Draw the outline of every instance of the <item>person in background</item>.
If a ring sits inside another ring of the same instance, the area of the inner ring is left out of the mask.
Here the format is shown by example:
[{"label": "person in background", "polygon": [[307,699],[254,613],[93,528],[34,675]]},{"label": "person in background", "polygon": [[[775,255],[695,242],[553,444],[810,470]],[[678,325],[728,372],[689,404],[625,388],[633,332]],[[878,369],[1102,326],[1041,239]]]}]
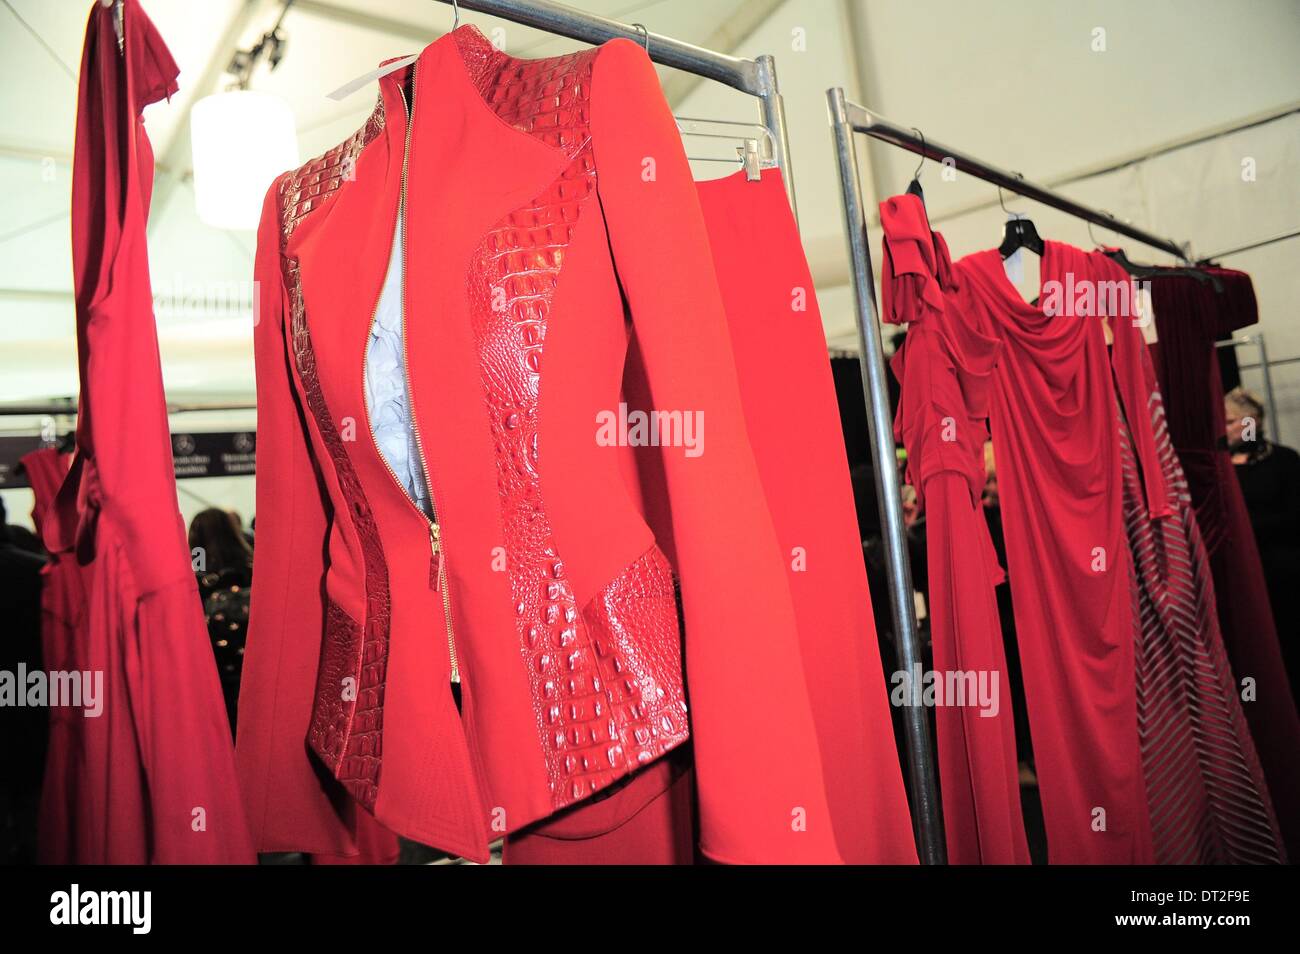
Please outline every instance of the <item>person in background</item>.
[{"label": "person in background", "polygon": [[1239,386],[1225,396],[1226,438],[1253,528],[1264,571],[1265,578],[1293,694],[1300,694],[1300,455],[1293,449],[1269,441],[1266,436],[1264,407],[1258,396]]},{"label": "person in background", "polygon": [[237,705],[248,621],[252,573],[253,551],[243,533],[241,521],[234,513],[216,508],[208,508],[195,515],[189,528],[189,543],[232,732],[236,725]]}]

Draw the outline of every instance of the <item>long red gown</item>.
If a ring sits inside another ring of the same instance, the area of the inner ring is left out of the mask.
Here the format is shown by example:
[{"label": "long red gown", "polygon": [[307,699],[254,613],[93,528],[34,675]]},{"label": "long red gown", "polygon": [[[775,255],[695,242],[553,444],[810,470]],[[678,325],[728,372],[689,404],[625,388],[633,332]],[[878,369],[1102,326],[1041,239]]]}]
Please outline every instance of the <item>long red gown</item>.
[{"label": "long red gown", "polygon": [[[994,368],[1002,343],[965,322],[958,302],[948,303],[954,284],[951,259],[942,236],[931,231],[918,202],[902,196],[880,205],[885,233],[882,264],[882,320],[892,323],[910,323],[906,340],[891,362],[902,388],[895,426],[898,443],[908,449],[908,481],[916,490],[929,527],[928,565],[930,622],[934,667],[939,672],[958,670],[996,674],[1000,687],[1009,687],[1003,639],[994,587],[1005,578],[992,544],[981,501],[985,476],[984,453]],[[948,859],[953,864],[1026,864],[1030,861],[1021,808],[1014,722],[1008,709],[1003,717],[988,717],[972,706],[936,708],[937,741]],[[959,548],[940,544],[944,541],[959,541]]]},{"label": "long red gown", "polygon": [[84,569],[87,604],[75,632],[77,663],[103,675],[103,715],[83,720],[76,770],[52,781],[42,795],[47,804],[76,805],[76,820],[45,811],[45,824],[66,824],[69,830],[42,835],[42,861],[67,863],[251,863],[255,861],[238,792],[230,734],[179,510],[152,306],[145,229],[153,175],[153,155],[140,117],[144,106],[175,92],[177,68],[158,33],[135,0],[124,0],[125,53],[119,53],[110,10],[95,2],[88,23],[80,76],[72,202],[72,236],[81,384],[76,456],[41,529],[47,547],[61,559],[74,556]]}]

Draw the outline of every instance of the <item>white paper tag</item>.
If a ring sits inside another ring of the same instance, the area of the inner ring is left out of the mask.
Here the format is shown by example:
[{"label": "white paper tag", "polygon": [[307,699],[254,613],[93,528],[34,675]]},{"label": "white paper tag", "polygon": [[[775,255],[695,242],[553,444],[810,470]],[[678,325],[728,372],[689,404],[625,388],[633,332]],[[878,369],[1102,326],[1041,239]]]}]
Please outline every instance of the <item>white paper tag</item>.
[{"label": "white paper tag", "polygon": [[386,75],[414,62],[418,59],[418,53],[393,62],[354,79],[327,94],[327,98],[337,101],[341,101],[374,81]]},{"label": "white paper tag", "polygon": [[1150,282],[1139,282],[1139,299],[1141,305],[1139,315],[1136,319],[1141,329],[1145,342],[1149,345],[1157,343],[1158,337],[1154,319],[1154,308],[1150,292]]},{"label": "white paper tag", "polygon": [[1017,248],[1015,252],[1003,261],[1004,269],[1007,275],[1012,284],[1018,287],[1023,280],[1024,274],[1024,258],[1022,254],[1023,249]]}]

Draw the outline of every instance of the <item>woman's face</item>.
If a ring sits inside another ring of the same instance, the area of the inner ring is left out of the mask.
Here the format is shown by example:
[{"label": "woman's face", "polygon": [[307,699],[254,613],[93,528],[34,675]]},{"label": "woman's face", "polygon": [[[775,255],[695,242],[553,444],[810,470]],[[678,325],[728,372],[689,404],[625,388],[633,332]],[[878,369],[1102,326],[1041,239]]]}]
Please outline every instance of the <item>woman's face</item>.
[{"label": "woman's face", "polygon": [[1225,399],[1226,437],[1229,448],[1238,448],[1247,443],[1246,436],[1255,441],[1258,437],[1258,423],[1253,414],[1253,409],[1246,405],[1239,404]]}]

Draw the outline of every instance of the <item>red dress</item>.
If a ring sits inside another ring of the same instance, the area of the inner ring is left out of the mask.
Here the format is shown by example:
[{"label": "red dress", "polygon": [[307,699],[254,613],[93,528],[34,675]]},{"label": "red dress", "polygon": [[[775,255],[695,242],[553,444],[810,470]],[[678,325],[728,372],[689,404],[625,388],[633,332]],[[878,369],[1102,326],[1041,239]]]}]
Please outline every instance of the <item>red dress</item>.
[{"label": "red dress", "polygon": [[[882,320],[909,324],[907,337],[890,364],[902,386],[895,427],[897,441],[908,450],[908,479],[926,516],[930,623],[934,668],[941,672],[960,670],[995,674],[1001,688],[1009,687],[1002,633],[994,587],[1005,579],[990,537],[982,503],[985,470],[984,455],[993,373],[1002,343],[966,322],[944,237],[931,231],[919,201],[907,195],[880,204],[884,236],[882,267]],[[974,706],[936,708],[937,739],[948,861],[954,864],[1028,864],[1030,860],[1022,816],[1014,724],[1009,710],[1001,717],[986,717]]]},{"label": "red dress", "polygon": [[125,59],[118,49],[110,9],[95,3],[90,15],[80,75],[72,202],[72,236],[81,385],[75,459],[41,526],[49,551],[81,563],[87,603],[74,634],[76,665],[103,674],[103,715],[83,720],[75,770],[51,779],[43,798],[75,807],[75,822],[57,808],[43,817],[70,824],[70,831],[43,834],[43,861],[66,863],[250,863],[254,861],[237,786],[226,716],[179,510],[152,307],[145,231],[154,161],[141,118],[142,107],[174,92],[177,69],[164,44],[136,0],[125,0]]},{"label": "red dress", "polygon": [[[511,59],[467,25],[428,46],[413,65],[383,78],[378,109],[351,140],[278,181],[268,195],[258,240],[258,550],[237,747],[254,838],[261,849],[353,850],[350,799],[394,832],[484,862],[489,841],[578,803],[692,739],[703,851],[719,862],[837,862],[841,857],[785,563],[748,436],[722,299],[709,258],[708,234],[675,123],[644,50],[627,40],[545,61]],[[411,407],[436,515],[431,524],[392,477],[369,432],[362,379],[365,348],[402,200],[406,209],[404,310]],[[653,439],[646,428],[616,428],[628,340],[635,332],[652,394],[677,442],[664,459],[675,558],[671,565],[628,486],[634,440]],[[679,627],[674,575],[680,579],[685,640]],[[458,711],[449,683],[460,679],[463,709]]]}]

